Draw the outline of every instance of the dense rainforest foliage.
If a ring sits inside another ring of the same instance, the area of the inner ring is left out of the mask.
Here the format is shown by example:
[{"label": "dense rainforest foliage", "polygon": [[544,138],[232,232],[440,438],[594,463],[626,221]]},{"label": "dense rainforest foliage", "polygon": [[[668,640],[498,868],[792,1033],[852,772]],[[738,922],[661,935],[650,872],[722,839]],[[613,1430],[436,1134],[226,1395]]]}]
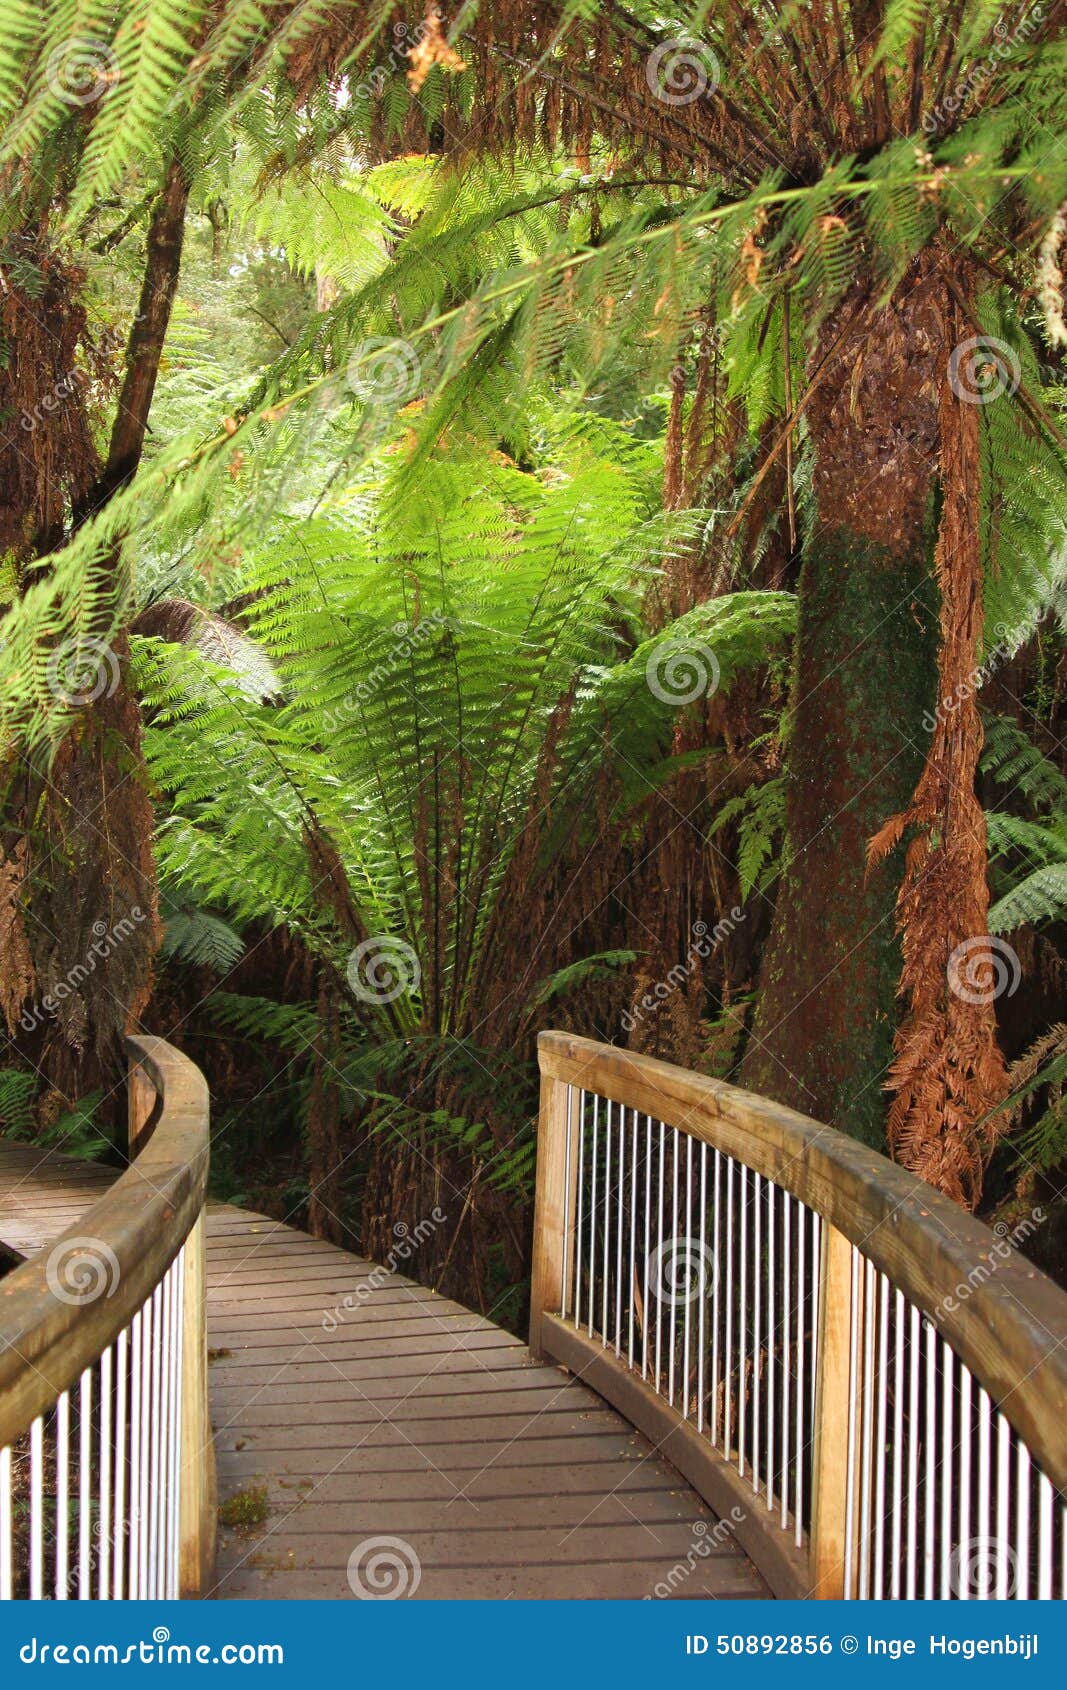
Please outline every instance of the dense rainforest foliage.
[{"label": "dense rainforest foliage", "polygon": [[119,1140],[123,1032],[140,1026],[180,1044],[209,1075],[216,1189],[382,1259],[407,1232],[421,1239],[407,1270],[506,1321],[521,1322],[529,1255],[539,1029],[561,1025],[752,1086],[887,1151],[966,1206],[1005,1218],[1041,1212],[1025,1247],[1065,1274],[1067,804],[1064,474],[1065,51],[1060,2],[716,0],[666,16],[644,3],[461,4],[448,12],[361,0],[0,0],[0,521],[4,775],[0,871],[0,1131],[95,1155]]}]

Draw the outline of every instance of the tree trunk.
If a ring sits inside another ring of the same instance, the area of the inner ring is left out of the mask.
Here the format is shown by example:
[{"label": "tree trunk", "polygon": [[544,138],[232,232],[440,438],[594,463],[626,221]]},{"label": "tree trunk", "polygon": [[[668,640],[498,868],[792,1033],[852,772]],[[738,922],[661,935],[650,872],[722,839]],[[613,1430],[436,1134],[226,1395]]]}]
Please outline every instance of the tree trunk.
[{"label": "tree trunk", "polygon": [[[17,960],[21,1002],[4,995],[6,1021],[21,1050],[60,1093],[73,1099],[110,1077],[119,1036],[134,1025],[150,994],[159,934],[156,876],[152,846],[153,814],[142,757],[140,712],[127,684],[128,647],[124,633],[107,644],[94,638],[58,647],[54,657],[60,697],[79,702],[74,722],[51,762],[32,751],[11,774],[7,836],[30,839],[28,859],[19,863],[20,886],[27,888],[17,933],[10,923],[5,950]],[[106,461],[90,485],[72,489],[73,524],[84,522],[133,477],[139,463],[180,267],[189,183],[177,160],[168,169],[150,221],[138,313],[129,332],[125,368]],[[29,526],[54,545],[62,538],[39,501]],[[68,403],[82,414],[85,396],[76,387]],[[117,597],[121,591],[117,548],[112,562]]]},{"label": "tree trunk", "polygon": [[787,845],[771,936],[762,967],[759,1008],[742,1070],[744,1083],[882,1149],[885,1143],[885,1078],[891,1061],[901,963],[894,916],[902,864],[889,860],[867,873],[867,843],[889,817],[907,806],[919,777],[928,741],[922,718],[933,706],[936,690],[938,596],[931,570],[938,394],[942,345],[940,292],[928,278],[911,276],[888,307],[870,315],[862,309],[871,287],[860,283],[826,326],[814,368],[823,372],[808,413],[814,449],[818,523],[808,542],[799,588],[799,625],[788,742]]},{"label": "tree trunk", "polygon": [[83,520],[132,479],[140,461],[162,353],[180,273],[187,205],[190,185],[181,161],[173,160],[168,169],[147,232],[145,262],[138,311],[131,326],[126,353],[126,369],[112,428],[107,462],[86,507],[76,512],[76,520]]}]

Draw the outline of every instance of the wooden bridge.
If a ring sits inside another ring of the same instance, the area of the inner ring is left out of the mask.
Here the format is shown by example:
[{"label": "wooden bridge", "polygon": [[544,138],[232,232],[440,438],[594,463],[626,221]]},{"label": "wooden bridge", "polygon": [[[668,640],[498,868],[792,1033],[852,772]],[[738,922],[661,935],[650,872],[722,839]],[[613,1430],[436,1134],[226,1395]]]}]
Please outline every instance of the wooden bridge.
[{"label": "wooden bridge", "polygon": [[122,1175],[28,1145],[0,1144],[0,1241],[25,1261],[0,1280],[0,1597],[469,1597],[1061,1596],[1067,1594],[1067,1298],[1011,1247],[902,1170],[832,1130],[724,1084],[568,1035],[543,1035],[531,1346],[412,1281],[248,1210],[207,1203],[208,1097],[199,1071],[161,1040],[130,1039],[130,1164]]}]

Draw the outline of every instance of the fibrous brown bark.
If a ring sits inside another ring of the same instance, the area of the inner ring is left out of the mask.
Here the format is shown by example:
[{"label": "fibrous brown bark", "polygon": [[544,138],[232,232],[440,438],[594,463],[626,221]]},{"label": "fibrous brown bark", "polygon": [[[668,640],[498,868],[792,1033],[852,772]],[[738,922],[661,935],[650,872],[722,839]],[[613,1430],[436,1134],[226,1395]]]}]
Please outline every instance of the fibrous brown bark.
[{"label": "fibrous brown bark", "polygon": [[[905,956],[900,990],[909,1008],[898,1034],[890,1082],[894,1095],[888,1121],[888,1142],[899,1160],[965,1206],[977,1207],[985,1164],[996,1134],[990,1115],[1007,1090],[1007,1073],[997,1041],[994,1004],[1007,962],[987,935],[986,821],[975,789],[983,736],[974,673],[982,638],[982,564],[975,488],[980,476],[979,407],[959,398],[944,370],[940,384],[940,450],[943,499],[935,558],[941,601],[939,699],[922,776],[910,805],[888,822],[870,848],[876,863],[913,827],[897,909]],[[951,344],[959,344],[967,329],[957,310],[950,308]]]},{"label": "fibrous brown bark", "polygon": [[[127,685],[128,646],[124,635],[56,651],[57,704],[70,705],[69,674],[79,700],[74,722],[54,757],[35,756],[8,768],[6,840],[29,840],[28,856],[20,866],[20,907],[5,929],[7,958],[31,957],[31,970],[20,968],[21,1006],[5,1002],[8,1024],[23,1050],[58,1091],[71,1098],[97,1085],[112,1065],[118,1036],[134,1025],[151,992],[152,964],[160,939],[155,868],[152,849],[153,815],[142,758],[140,713]],[[150,220],[138,313],[129,333],[125,365],[106,463],[66,483],[73,525],[87,519],[133,476],[143,449],[151,404],[180,267],[188,182],[178,162],[170,165]],[[45,476],[23,489],[24,509],[11,518],[27,547],[45,555],[63,540],[64,491]],[[41,408],[39,455],[44,463],[57,460],[72,429],[87,432],[83,382],[71,375],[59,411]],[[84,325],[77,299],[81,276],[70,275],[60,320]],[[112,559],[115,597],[121,594],[118,549]]]}]

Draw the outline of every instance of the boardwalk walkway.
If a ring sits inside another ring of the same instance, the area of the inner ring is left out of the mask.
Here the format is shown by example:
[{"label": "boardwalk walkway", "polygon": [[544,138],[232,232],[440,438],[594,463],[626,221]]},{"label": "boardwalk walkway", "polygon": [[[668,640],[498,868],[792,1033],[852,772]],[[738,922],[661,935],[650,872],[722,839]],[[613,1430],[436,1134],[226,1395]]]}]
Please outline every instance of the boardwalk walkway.
[{"label": "boardwalk walkway", "polygon": [[[435,1598],[646,1597],[668,1590],[677,1597],[767,1597],[766,1585],[693,1491],[618,1414],[560,1368],[533,1364],[525,1345],[487,1320],[399,1276],[273,1220],[215,1203],[207,1211],[210,1376],[221,1502],[252,1521],[221,1532],[215,1596],[226,1598],[349,1598],[361,1592]],[[76,1221],[114,1176],[102,1167],[0,1141],[0,1242],[28,1256]]]}]

